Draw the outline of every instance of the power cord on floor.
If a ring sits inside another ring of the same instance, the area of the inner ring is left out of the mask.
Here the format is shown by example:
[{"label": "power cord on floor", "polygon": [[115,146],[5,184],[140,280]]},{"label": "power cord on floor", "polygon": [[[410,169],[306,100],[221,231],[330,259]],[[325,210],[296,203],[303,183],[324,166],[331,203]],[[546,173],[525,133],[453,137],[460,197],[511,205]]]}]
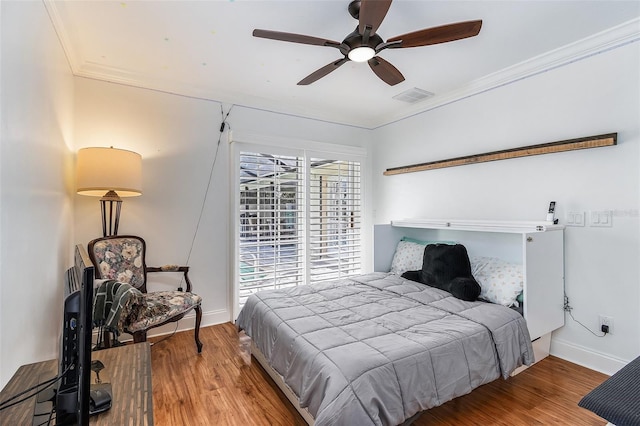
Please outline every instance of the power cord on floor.
[{"label": "power cord on floor", "polygon": [[567,312],[572,319],[587,330],[592,334],[597,337],[605,337],[608,333],[608,326],[604,325],[603,326],[603,333],[604,334],[600,335],[593,331],[588,327],[579,321],[573,316],[572,311],[573,308],[570,306],[568,297],[565,293],[564,298],[564,303],[563,307],[565,312]]},{"label": "power cord on floor", "polygon": [[150,346],[154,346],[156,344],[168,339],[172,337],[176,334],[178,326],[179,321],[176,321],[176,325],[174,331],[169,335],[168,335],[157,341],[153,342],[150,343]]}]

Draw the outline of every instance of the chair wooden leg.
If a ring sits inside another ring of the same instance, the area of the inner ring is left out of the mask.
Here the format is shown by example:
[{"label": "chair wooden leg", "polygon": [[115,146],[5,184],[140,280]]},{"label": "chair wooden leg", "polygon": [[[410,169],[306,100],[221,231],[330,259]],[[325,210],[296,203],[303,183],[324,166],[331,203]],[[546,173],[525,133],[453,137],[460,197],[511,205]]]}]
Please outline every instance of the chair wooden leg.
[{"label": "chair wooden leg", "polygon": [[145,331],[138,331],[133,334],[134,343],[138,343],[145,342],[147,337],[147,332]]},{"label": "chair wooden leg", "polygon": [[195,328],[194,332],[196,345],[197,345],[197,349],[198,353],[201,353],[203,345],[199,338],[199,334],[201,321],[202,317],[202,310],[201,305],[199,305],[194,308],[196,315]]},{"label": "chair wooden leg", "polygon": [[113,338],[113,334],[105,328],[102,331],[102,340],[103,348],[106,349],[111,348],[112,338]]}]

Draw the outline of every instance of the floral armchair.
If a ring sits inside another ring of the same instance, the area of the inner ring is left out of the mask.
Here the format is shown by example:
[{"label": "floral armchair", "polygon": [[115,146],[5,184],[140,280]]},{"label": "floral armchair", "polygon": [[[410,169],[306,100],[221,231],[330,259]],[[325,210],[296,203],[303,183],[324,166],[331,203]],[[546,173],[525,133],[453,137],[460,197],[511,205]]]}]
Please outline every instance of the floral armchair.
[{"label": "floral armchair", "polygon": [[[150,267],[145,264],[146,243],[141,237],[127,235],[123,236],[110,236],[93,239],[88,245],[89,255],[95,266],[96,274],[96,279],[106,279],[128,284],[141,292],[141,296],[138,302],[128,310],[124,319],[119,322],[123,331],[132,335],[135,343],[146,341],[147,330],[180,320],[191,310],[195,310],[195,328],[194,332],[198,353],[202,351],[202,344],[199,338],[199,332],[202,314],[201,304],[202,298],[191,292],[192,286],[188,276],[189,266],[182,266],[170,265],[159,267]],[[147,292],[147,273],[181,272],[186,286],[186,291],[181,287],[174,291],[165,291]]]}]

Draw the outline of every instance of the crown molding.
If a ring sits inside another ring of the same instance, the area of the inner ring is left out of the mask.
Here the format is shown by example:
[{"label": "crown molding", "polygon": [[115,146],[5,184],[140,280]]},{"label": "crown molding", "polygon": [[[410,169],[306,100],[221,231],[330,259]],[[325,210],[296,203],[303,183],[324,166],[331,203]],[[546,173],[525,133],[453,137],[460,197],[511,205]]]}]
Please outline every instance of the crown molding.
[{"label": "crown molding", "polygon": [[127,70],[87,61],[74,49],[60,17],[56,4],[51,0],[43,0],[69,62],[73,75],[99,80],[222,103],[229,103],[267,111],[368,129],[375,129],[462,100],[572,63],[640,40],[640,18],[636,18],[617,26],[506,68],[473,81],[455,90],[435,96],[417,104],[409,106],[395,114],[387,116],[353,118],[345,120],[344,114],[330,111],[320,111],[297,105],[274,106],[270,100],[244,94],[217,91],[213,94],[211,89],[187,83],[177,83],[162,79],[149,79],[137,73]]},{"label": "crown molding", "polygon": [[435,96],[413,107],[411,112],[405,110],[393,117],[390,117],[377,127],[381,127],[394,122],[482,93],[540,74],[581,60],[640,40],[640,18],[637,18],[575,42],[545,53],[470,82],[470,83],[457,89],[444,94]]},{"label": "crown molding", "polygon": [[74,75],[78,75],[78,71],[83,60],[75,50],[61,18],[57,7],[53,0],[43,0],[43,3],[46,9],[52,23],[55,31],[64,51],[72,71]]}]

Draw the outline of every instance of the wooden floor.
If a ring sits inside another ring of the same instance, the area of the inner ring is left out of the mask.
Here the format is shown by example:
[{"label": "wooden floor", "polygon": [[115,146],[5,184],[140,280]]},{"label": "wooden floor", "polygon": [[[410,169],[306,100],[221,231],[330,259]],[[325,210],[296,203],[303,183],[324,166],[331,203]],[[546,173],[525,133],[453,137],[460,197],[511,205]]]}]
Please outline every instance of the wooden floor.
[{"label": "wooden floor", "polygon": [[[304,421],[255,360],[246,365],[239,354],[237,333],[233,324],[227,323],[201,329],[200,337],[204,345],[202,355],[197,354],[192,331],[182,332],[153,346],[151,350],[154,417],[156,425],[306,425]],[[413,425],[419,426],[450,425],[606,425],[605,421],[594,414],[577,406],[577,402],[593,388],[605,380],[607,376],[554,357],[549,357],[507,381],[500,379],[476,389],[472,393],[425,412]]]}]

